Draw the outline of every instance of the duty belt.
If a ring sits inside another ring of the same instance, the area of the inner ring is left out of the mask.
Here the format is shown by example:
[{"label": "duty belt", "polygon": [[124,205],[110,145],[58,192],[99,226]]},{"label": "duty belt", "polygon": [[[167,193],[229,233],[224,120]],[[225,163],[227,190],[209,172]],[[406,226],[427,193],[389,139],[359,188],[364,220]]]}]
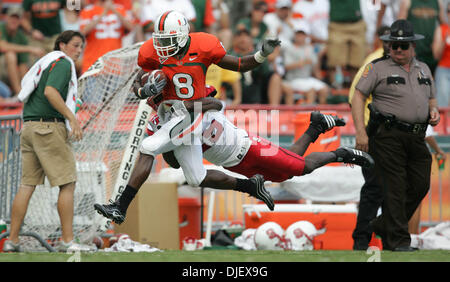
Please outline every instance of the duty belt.
[{"label": "duty belt", "polygon": [[392,127],[394,127],[402,131],[406,132],[421,135],[419,134],[423,134],[426,132],[428,124],[421,123],[413,124],[397,120],[396,120],[392,122]]}]

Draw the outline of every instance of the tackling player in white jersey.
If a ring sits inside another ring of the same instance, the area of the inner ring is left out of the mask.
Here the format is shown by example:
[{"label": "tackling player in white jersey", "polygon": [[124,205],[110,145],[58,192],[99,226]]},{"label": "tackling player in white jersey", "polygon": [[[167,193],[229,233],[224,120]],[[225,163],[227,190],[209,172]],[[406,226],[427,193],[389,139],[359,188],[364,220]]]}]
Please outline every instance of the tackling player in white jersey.
[{"label": "tackling player in white jersey", "polygon": [[[372,158],[367,153],[350,148],[343,147],[331,152],[314,152],[304,158],[302,156],[310,144],[316,140],[320,134],[336,126],[342,126],[346,123],[339,117],[315,112],[311,113],[311,122],[307,131],[287,150],[261,137],[249,135],[245,130],[238,128],[225,117],[224,113],[212,109],[220,108],[220,102],[216,100],[219,106],[213,104],[211,98],[199,99],[205,103],[202,108],[203,113],[201,144],[196,144],[189,146],[181,146],[172,152],[163,153],[165,160],[173,167],[182,167],[186,177],[190,177],[185,168],[189,164],[185,163],[192,148],[196,146],[203,151],[203,157],[210,162],[234,172],[250,177],[256,174],[262,174],[265,180],[276,182],[282,182],[294,176],[299,176],[310,173],[314,170],[331,162],[342,162],[354,164],[370,168],[374,163]],[[147,133],[152,136],[161,124],[161,119],[155,114],[149,121]],[[188,170],[194,174],[203,175],[207,173],[205,168],[202,164]],[[188,111],[193,111],[193,103],[188,103],[186,107]],[[212,87],[208,86],[208,92],[213,92]]]}]

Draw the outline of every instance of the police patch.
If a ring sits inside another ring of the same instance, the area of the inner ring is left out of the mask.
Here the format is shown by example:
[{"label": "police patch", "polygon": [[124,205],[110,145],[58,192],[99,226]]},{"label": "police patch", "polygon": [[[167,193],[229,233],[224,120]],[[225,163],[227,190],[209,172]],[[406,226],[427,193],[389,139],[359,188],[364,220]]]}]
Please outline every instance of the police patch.
[{"label": "police patch", "polygon": [[363,77],[367,77],[369,73],[373,70],[373,63],[368,63],[370,64],[367,64],[362,75]]}]

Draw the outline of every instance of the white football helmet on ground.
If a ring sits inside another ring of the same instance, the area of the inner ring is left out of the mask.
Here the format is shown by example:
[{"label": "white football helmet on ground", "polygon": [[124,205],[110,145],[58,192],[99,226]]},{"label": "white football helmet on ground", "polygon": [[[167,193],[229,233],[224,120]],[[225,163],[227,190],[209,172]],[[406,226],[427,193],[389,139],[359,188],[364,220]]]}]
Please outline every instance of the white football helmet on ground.
[{"label": "white football helmet on ground", "polygon": [[278,223],[274,222],[266,222],[257,228],[255,232],[254,237],[255,245],[258,250],[284,250],[285,246],[284,234],[284,230]]},{"label": "white football helmet on ground", "polygon": [[154,30],[152,35],[154,47],[159,57],[163,58],[167,58],[173,56],[178,53],[179,50],[185,46],[188,40],[189,36],[189,30],[190,28],[189,23],[185,16],[181,13],[176,11],[167,11],[158,17],[155,23]]},{"label": "white football helmet on ground", "polygon": [[314,237],[325,232],[325,228],[318,230],[316,228],[311,222],[302,220],[303,221],[298,221],[292,224],[286,229],[285,238],[288,243],[289,249],[294,251],[309,250],[314,250]]}]

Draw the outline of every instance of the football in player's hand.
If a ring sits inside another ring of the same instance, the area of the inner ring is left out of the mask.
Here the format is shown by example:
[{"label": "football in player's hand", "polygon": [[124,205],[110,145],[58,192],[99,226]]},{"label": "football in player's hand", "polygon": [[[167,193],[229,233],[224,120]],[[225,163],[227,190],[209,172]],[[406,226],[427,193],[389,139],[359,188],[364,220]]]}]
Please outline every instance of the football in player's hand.
[{"label": "football in player's hand", "polygon": [[150,73],[149,72],[145,72],[140,78],[140,86],[143,87],[147,82],[150,75]]},{"label": "football in player's hand", "polygon": [[147,80],[145,82],[149,81],[154,84],[157,85],[166,85],[167,81],[167,77],[163,71],[159,70],[153,70],[153,71],[149,73],[147,78],[143,76],[140,80],[145,79]]}]

